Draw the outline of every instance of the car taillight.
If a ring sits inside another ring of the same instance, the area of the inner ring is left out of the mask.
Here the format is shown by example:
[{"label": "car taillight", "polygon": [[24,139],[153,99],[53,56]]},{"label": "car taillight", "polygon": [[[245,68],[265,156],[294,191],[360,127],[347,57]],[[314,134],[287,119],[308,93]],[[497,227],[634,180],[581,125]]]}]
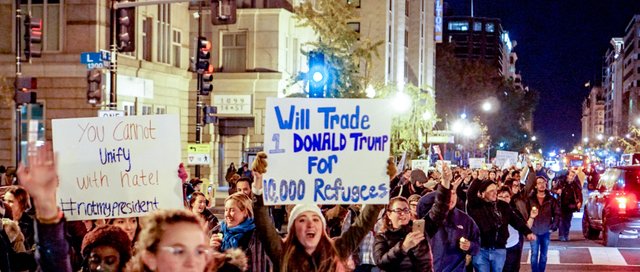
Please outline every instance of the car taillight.
[{"label": "car taillight", "polygon": [[617,203],[618,211],[619,214],[626,214],[627,210],[630,209],[635,209],[637,204],[637,199],[635,195],[633,194],[623,194],[625,195],[620,195],[615,197],[616,203]]}]

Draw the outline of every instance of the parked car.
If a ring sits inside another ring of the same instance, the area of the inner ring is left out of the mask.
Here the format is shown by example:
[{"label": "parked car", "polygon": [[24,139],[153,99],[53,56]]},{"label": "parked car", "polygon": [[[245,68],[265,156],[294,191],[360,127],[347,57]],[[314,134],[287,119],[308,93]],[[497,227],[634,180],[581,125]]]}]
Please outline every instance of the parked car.
[{"label": "parked car", "polygon": [[632,239],[639,240],[640,220],[639,205],[637,199],[640,194],[640,165],[635,166],[620,166],[607,169],[602,175],[595,191],[589,194],[588,198],[584,207],[584,212],[582,222],[582,227],[583,235],[588,239],[597,239],[602,231],[603,245],[615,247],[620,239]]}]

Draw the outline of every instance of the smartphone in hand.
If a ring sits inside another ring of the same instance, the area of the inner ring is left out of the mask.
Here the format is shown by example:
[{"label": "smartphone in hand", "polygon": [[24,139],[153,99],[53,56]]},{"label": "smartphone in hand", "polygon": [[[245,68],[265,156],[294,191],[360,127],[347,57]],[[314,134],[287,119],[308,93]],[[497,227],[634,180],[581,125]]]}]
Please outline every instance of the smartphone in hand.
[{"label": "smartphone in hand", "polygon": [[413,221],[412,230],[414,232],[424,232],[425,228],[425,220],[423,219],[418,219]]}]

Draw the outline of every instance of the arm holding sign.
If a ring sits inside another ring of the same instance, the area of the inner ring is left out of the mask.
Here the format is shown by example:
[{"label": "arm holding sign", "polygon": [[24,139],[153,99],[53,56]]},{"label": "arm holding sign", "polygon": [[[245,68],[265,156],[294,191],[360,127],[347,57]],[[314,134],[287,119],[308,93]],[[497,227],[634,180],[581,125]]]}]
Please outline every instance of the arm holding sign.
[{"label": "arm holding sign", "polygon": [[[274,227],[268,214],[268,210],[265,205],[264,207],[262,181],[263,183],[263,174],[257,171],[253,171],[254,181],[252,184],[252,193],[256,196],[254,204],[254,222],[256,227],[256,231],[266,253],[269,257],[273,264],[274,271],[280,271],[280,264],[282,253],[283,243],[281,238]],[[289,222],[289,224],[293,224],[293,222]]]},{"label": "arm holding sign", "polygon": [[[29,168],[20,165],[17,173],[23,186],[32,196],[37,216],[37,246],[40,257],[38,261],[44,271],[72,271],[69,253],[69,244],[64,235],[64,224],[63,215],[56,204],[56,191],[58,184],[58,180],[54,155],[50,143],[47,143],[35,151],[31,150],[29,153]],[[28,148],[35,148],[33,145]]]}]

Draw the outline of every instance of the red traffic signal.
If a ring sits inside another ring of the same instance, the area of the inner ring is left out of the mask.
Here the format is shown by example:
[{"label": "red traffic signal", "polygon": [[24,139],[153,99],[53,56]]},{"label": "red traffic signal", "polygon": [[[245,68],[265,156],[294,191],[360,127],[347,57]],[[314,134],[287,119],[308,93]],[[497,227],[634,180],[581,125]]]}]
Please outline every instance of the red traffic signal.
[{"label": "red traffic signal", "polygon": [[[24,21],[25,30],[24,39],[25,42],[24,53],[27,61],[33,58],[37,58],[41,57],[42,53],[42,20],[37,18],[31,18],[31,16],[27,15]],[[41,48],[36,48],[39,44]]]}]

